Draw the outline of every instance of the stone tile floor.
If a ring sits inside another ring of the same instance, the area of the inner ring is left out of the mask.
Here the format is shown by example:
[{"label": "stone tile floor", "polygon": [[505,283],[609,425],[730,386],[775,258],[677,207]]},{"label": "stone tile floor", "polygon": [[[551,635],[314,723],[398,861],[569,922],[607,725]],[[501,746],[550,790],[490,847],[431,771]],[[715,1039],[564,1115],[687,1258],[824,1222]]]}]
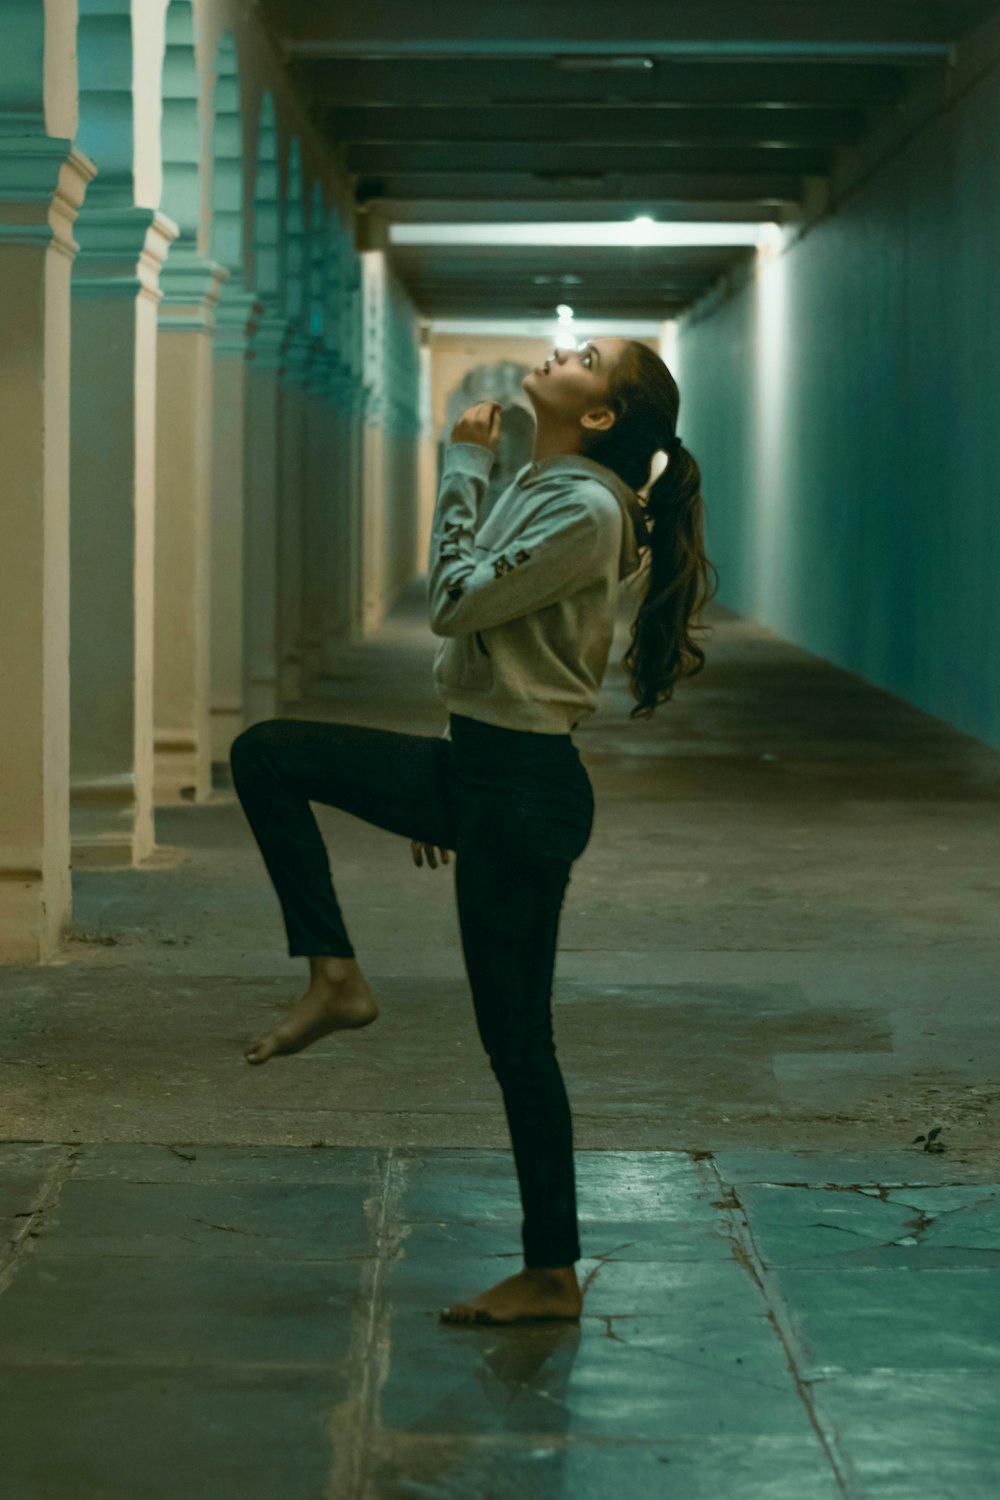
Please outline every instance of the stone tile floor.
[{"label": "stone tile floor", "polygon": [[585,1295],[582,1323],[499,1329],[453,1327],[437,1321],[440,1305],[506,1275],[519,1264],[519,1206],[509,1153],[489,1150],[28,1144],[0,1144],[0,1231],[8,1249],[0,1266],[0,1434],[5,1500],[170,1500],[233,1494],[244,1500],[642,1500],[839,1500],[993,1500],[1000,1491],[1000,1188],[961,1182],[932,1153],[886,1151],[837,1156],[764,1150],[579,1152],[578,1173]]}]

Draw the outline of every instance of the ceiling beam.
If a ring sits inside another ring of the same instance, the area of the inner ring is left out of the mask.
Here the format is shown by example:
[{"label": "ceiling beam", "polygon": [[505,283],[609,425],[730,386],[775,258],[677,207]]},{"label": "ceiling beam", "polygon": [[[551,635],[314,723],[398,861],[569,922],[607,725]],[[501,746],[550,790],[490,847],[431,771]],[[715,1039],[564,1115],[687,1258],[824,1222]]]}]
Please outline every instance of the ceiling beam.
[{"label": "ceiling beam", "polygon": [[856,138],[868,120],[864,110],[797,107],[738,109],[675,106],[579,107],[492,106],[487,109],[428,105],[419,107],[339,107],[327,109],[321,119],[326,134],[342,143],[515,143],[529,145],[554,143],[636,145],[700,144],[775,145],[824,145]]},{"label": "ceiling beam", "polygon": [[990,13],[992,0],[835,0],[806,0],[793,4],[786,0],[670,0],[623,0],[611,7],[603,0],[578,0],[574,5],[514,0],[482,12],[463,0],[435,0],[434,4],[414,4],[412,0],[366,0],[365,5],[317,4],[315,0],[281,0],[268,6],[271,19],[289,55],[338,57],[449,56],[528,57],[560,53],[565,55],[646,54],[654,56],[863,58],[884,59],[943,55],[956,37]]},{"label": "ceiling beam", "polygon": [[568,302],[576,310],[578,305],[606,305],[611,302],[635,300],[638,294],[647,299],[688,301],[716,279],[704,277],[681,283],[644,281],[630,285],[621,283],[580,287],[566,287],[525,282],[459,288],[437,281],[410,281],[402,275],[402,280],[412,287],[422,306],[426,300],[455,300],[483,304],[502,298],[509,301],[540,300],[554,306],[561,302]]},{"label": "ceiling beam", "polygon": [[[495,317],[541,317],[556,321],[553,303],[522,296],[516,299],[471,298],[460,301],[450,299],[420,298],[419,309],[421,318]],[[650,297],[638,293],[629,300],[609,304],[604,302],[576,308],[576,324],[585,324],[592,320],[614,318],[652,318],[663,320],[678,316],[690,302],[686,300]]]},{"label": "ceiling beam", "polygon": [[573,285],[555,279],[535,281],[536,271],[530,266],[508,268],[502,275],[455,278],[449,277],[446,272],[434,270],[421,275],[401,264],[392,256],[400,275],[425,289],[458,294],[485,288],[523,293],[527,290],[537,295],[550,295],[562,298],[582,297],[607,291],[634,291],[637,286],[685,292],[727,269],[728,261],[694,272],[670,274],[669,268],[661,268],[659,272],[646,272],[640,280],[621,271],[600,276],[586,274]]},{"label": "ceiling beam", "polygon": [[583,172],[597,180],[600,175],[621,173],[626,167],[630,177],[671,172],[717,173],[766,172],[823,174],[830,169],[831,151],[820,147],[720,147],[643,145],[628,148],[627,156],[616,146],[536,143],[477,143],[425,144],[409,142],[390,145],[347,144],[342,152],[346,172],[359,174],[454,173],[477,174],[527,172],[535,174]]},{"label": "ceiling beam", "polygon": [[357,203],[392,201],[447,200],[460,207],[472,196],[481,197],[487,189],[501,211],[522,200],[548,203],[554,200],[578,208],[598,196],[603,202],[617,201],[641,212],[652,212],[658,203],[674,200],[695,204],[728,199],[757,201],[765,205],[795,205],[801,200],[802,184],[799,174],[781,171],[779,162],[771,161],[769,170],[746,173],[701,171],[683,173],[667,171],[641,176],[627,170],[611,174],[582,174],[578,181],[568,172],[563,177],[534,175],[531,171],[491,173],[487,179],[477,172],[383,174],[363,176],[354,186]]},{"label": "ceiling beam", "polygon": [[683,222],[692,220],[724,223],[797,219],[798,210],[795,204],[766,203],[752,199],[704,200],[693,202],[655,196],[632,203],[589,196],[582,202],[554,201],[550,196],[532,201],[523,199],[461,199],[460,212],[455,199],[427,198],[380,198],[368,201],[365,211],[374,216],[379,215],[388,223],[454,223],[459,216],[462,221],[476,224],[578,220],[585,209],[585,217],[592,222],[615,222],[644,213],[663,221]]},{"label": "ceiling beam", "polygon": [[446,271],[459,277],[479,277],[502,271],[512,265],[540,271],[549,269],[555,272],[591,270],[622,273],[627,265],[631,266],[630,274],[657,274],[662,270],[690,269],[699,271],[727,261],[735,255],[753,253],[753,246],[700,245],[694,246],[625,245],[609,246],[549,245],[515,246],[506,244],[492,245],[449,245],[417,246],[393,243],[392,252],[395,263],[417,271]]},{"label": "ceiling beam", "polygon": [[583,72],[559,66],[560,60],[523,60],[516,69],[498,70],[493,60],[477,59],[445,60],[424,58],[417,67],[410,60],[322,59],[293,59],[290,65],[293,78],[314,103],[342,106],[417,106],[446,103],[453,107],[544,104],[553,107],[593,104],[709,104],[724,107],[754,106],[776,102],[840,108],[888,106],[900,99],[913,71],[875,65],[759,63],[654,62],[640,70],[605,69]]}]

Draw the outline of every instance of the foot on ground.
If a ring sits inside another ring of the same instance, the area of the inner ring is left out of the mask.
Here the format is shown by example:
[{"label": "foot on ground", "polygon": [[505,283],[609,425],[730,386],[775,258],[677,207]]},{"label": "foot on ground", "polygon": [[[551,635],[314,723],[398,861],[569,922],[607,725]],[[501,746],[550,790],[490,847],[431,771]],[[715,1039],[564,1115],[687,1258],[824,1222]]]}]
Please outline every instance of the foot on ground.
[{"label": "foot on ground", "polygon": [[294,1004],[286,1021],[274,1031],[246,1049],[244,1056],[250,1064],[261,1064],[273,1056],[298,1052],[329,1033],[343,1029],[355,1029],[368,1025],[378,1017],[379,1009],[373,992],[358,970],[339,980],[325,976],[314,976],[306,993]]},{"label": "foot on ground", "polygon": [[582,1296],[573,1267],[565,1268],[528,1268],[502,1281],[478,1296],[442,1309],[440,1316],[442,1321],[481,1324],[528,1322],[553,1319],[579,1319],[582,1308]]}]

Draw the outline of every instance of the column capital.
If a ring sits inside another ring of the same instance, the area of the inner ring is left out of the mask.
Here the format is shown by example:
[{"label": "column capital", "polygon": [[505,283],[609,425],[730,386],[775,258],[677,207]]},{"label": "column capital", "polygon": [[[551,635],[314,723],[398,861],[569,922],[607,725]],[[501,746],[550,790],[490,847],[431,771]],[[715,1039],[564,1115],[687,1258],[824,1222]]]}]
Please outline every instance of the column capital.
[{"label": "column capital", "polygon": [[72,295],[119,295],[131,297],[141,293],[158,302],[161,297],[159,278],[172,242],[178,238],[179,230],[174,222],[154,209],[129,206],[97,206],[89,202],[78,227],[80,247],[74,271],[72,286]]},{"label": "column capital", "polygon": [[320,398],[326,398],[331,368],[332,353],[320,340],[315,338],[306,372],[306,386],[309,393]]},{"label": "column capital", "polygon": [[255,297],[253,292],[245,288],[240,281],[234,279],[223,286],[214,316],[215,328],[213,346],[217,354],[246,357],[250,337]]},{"label": "column capital", "polygon": [[248,332],[249,336],[246,358],[257,368],[263,370],[277,370],[281,367],[283,353],[289,330],[286,319],[280,311],[258,299],[253,304]]},{"label": "column capital", "polygon": [[358,383],[351,373],[350,368],[340,357],[336,355],[337,363],[328,381],[328,389],[331,396],[346,410],[355,411],[357,397]]},{"label": "column capital", "polygon": [[355,387],[356,395],[355,402],[352,408],[357,415],[361,416],[366,426],[374,427],[383,425],[386,419],[387,403],[383,393],[376,388],[358,383]]},{"label": "column capital", "polygon": [[296,327],[291,330],[286,342],[282,364],[282,374],[290,382],[304,386],[309,383],[309,371],[315,355],[315,342],[305,329]]},{"label": "column capital", "polygon": [[89,184],[96,174],[96,166],[67,139],[52,137],[0,137],[0,244],[24,244],[55,248],[72,259],[79,247],[73,236],[73,226]]},{"label": "column capital", "polygon": [[214,321],[214,310],[220,296],[222,286],[229,274],[225,268],[200,254],[193,239],[182,234],[172,249],[160,277],[162,300],[159,311],[159,324],[163,331],[186,330],[212,330]]}]

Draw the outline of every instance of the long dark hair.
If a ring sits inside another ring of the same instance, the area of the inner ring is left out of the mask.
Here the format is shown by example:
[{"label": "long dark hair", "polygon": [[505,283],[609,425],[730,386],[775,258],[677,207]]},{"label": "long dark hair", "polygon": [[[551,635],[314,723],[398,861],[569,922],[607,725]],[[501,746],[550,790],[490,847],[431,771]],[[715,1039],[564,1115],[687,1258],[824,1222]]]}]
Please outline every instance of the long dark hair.
[{"label": "long dark hair", "polygon": [[[650,717],[658,704],[669,701],[678,678],[695,675],[704,666],[705,654],[694,634],[711,628],[696,622],[699,612],[718,589],[718,572],[705,554],[703,538],[704,506],[699,465],[685,446],[675,449],[662,473],[649,488],[644,508],[649,547],[642,550],[636,580],[647,582],[623,660],[636,704],[629,717]],[[671,446],[676,433],[680,399],[679,389],[665,362],[645,344],[632,340],[609,374],[607,402],[617,417],[610,429],[587,433],[583,454],[617,473],[636,492],[647,483],[654,454]]]}]

